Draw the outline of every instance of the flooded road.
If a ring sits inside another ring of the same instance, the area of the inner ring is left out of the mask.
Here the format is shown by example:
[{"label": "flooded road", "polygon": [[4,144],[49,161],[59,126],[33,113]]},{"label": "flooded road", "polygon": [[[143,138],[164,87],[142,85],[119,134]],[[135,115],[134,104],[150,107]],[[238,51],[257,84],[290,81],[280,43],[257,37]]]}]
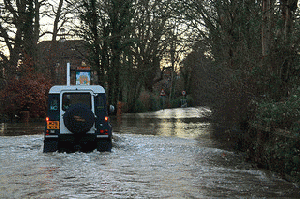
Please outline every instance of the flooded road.
[{"label": "flooded road", "polygon": [[[229,149],[224,149],[220,143],[210,138],[210,124],[202,119],[204,108],[187,108],[181,109],[163,110],[151,113],[135,114],[125,114],[120,118],[113,119],[114,140],[112,152],[72,153],[42,153],[43,141],[43,126],[36,126],[33,135],[29,135],[27,128],[18,126],[13,129],[10,125],[2,126],[0,132],[0,198],[280,198],[300,198],[300,190],[297,185],[283,180],[275,174],[264,170],[255,169],[249,164],[244,162],[242,154],[238,154]],[[8,136],[7,131],[18,131],[24,133],[20,136]]]}]

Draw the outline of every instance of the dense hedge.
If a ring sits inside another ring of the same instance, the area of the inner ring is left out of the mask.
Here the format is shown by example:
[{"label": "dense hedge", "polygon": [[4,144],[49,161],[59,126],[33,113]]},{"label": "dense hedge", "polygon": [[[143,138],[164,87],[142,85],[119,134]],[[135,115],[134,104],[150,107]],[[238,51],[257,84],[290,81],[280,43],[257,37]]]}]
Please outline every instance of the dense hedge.
[{"label": "dense hedge", "polygon": [[283,100],[278,102],[270,101],[264,101],[258,104],[256,112],[256,117],[253,123],[267,128],[274,129],[276,128],[287,129],[296,135],[299,135],[300,127],[300,87],[295,89],[291,95],[287,98]]}]

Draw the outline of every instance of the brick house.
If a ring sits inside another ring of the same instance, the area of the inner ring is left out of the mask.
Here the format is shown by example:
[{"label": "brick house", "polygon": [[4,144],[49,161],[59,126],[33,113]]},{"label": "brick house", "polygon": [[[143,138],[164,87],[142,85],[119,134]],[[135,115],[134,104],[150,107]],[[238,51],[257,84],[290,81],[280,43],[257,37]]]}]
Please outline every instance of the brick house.
[{"label": "brick house", "polygon": [[[75,70],[79,67],[91,67],[87,64],[89,63],[86,57],[88,57],[88,48],[85,41],[81,40],[61,40],[56,42],[48,41],[43,41],[38,44],[39,54],[39,64],[41,69],[49,74],[55,85],[66,85],[66,66],[69,61],[71,68],[71,84],[75,85]],[[92,70],[91,79],[92,79],[91,84],[93,84],[93,79],[96,83],[94,73]]]}]

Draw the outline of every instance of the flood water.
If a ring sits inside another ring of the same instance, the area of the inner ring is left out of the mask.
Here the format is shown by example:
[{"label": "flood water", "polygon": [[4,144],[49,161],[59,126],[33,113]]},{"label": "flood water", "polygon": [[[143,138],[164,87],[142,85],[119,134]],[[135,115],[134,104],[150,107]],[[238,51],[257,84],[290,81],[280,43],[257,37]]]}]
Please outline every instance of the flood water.
[{"label": "flood water", "polygon": [[200,108],[184,108],[156,111],[158,112],[135,114],[123,114],[122,117],[112,118],[114,137],[112,152],[70,153],[43,153],[43,124],[30,125],[18,124],[0,124],[0,198],[300,198],[300,190],[297,185],[286,181],[274,173],[254,168],[252,165],[243,161],[243,155],[235,152],[229,148],[224,148],[223,144],[211,138],[211,131],[210,124],[203,119],[203,113],[208,109]]}]

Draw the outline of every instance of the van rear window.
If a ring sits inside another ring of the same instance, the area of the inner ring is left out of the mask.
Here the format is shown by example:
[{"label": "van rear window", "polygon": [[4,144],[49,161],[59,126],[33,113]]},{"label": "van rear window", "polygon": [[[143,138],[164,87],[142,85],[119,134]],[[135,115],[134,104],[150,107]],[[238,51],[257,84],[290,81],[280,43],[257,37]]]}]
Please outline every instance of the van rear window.
[{"label": "van rear window", "polygon": [[71,105],[78,104],[83,104],[87,105],[91,110],[91,97],[90,93],[64,93],[62,97],[62,108],[65,112]]}]

